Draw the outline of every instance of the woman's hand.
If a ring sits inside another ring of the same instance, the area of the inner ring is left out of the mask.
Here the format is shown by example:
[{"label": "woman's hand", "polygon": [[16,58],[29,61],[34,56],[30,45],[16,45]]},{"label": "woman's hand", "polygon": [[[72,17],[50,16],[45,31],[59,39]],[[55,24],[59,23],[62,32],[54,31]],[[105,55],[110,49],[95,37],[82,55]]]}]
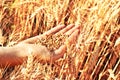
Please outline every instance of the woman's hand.
[{"label": "woman's hand", "polygon": [[[7,65],[12,66],[19,65],[23,63],[24,61],[25,60],[26,60],[29,55],[32,55],[40,60],[45,61],[54,61],[62,57],[66,51],[67,46],[65,44],[61,45],[58,49],[53,52],[55,53],[51,53],[45,46],[41,45],[34,44],[34,42],[38,42],[36,41],[43,37],[46,37],[50,35],[64,34],[69,36],[68,40],[70,44],[74,44],[78,41],[77,40],[80,30],[80,26],[71,24],[71,25],[66,26],[62,25],[57,26],[48,31],[41,35],[40,35],[30,38],[18,43],[18,44],[12,47],[4,47],[3,51],[1,47],[0,50],[0,64],[3,66]],[[7,49],[7,53],[6,51]]]}]

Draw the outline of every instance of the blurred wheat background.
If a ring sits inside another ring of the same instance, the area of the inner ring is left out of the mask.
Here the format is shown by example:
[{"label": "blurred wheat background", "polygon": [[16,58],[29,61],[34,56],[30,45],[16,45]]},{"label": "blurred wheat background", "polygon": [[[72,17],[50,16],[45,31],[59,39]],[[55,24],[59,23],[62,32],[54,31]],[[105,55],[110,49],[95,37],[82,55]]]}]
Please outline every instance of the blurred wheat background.
[{"label": "blurred wheat background", "polygon": [[[17,66],[15,67],[13,71],[9,74],[9,70],[6,74],[6,68],[2,69],[0,69],[0,78],[2,78],[4,73],[5,74],[4,79],[7,80],[60,80],[120,80],[120,1],[118,0],[0,0],[0,42],[1,46],[12,46],[21,41],[26,39],[43,33],[59,24],[63,24],[68,25],[72,23],[81,25],[81,30],[77,45],[76,46],[72,46],[66,43],[67,47],[67,51],[64,56],[64,57],[58,60],[53,63],[49,64],[48,63],[44,64],[40,63],[32,58],[31,55],[28,59],[23,65]],[[55,39],[50,39],[44,44],[51,44],[49,42]],[[56,44],[53,44],[49,47],[56,47],[57,45],[57,41]]]}]

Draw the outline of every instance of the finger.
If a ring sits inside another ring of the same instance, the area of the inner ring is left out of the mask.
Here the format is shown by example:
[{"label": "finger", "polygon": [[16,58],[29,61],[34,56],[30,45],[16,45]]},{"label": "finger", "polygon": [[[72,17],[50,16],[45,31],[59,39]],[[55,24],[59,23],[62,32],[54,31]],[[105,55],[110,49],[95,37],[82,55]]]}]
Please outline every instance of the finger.
[{"label": "finger", "polygon": [[75,25],[75,27],[74,27],[70,30],[65,33],[66,35],[70,35],[76,30],[80,28],[80,25]]},{"label": "finger", "polygon": [[27,43],[32,44],[39,41],[41,37],[42,38],[44,37],[41,35],[37,35],[39,36],[32,37],[27,39],[20,42],[19,41],[19,45],[21,43]]},{"label": "finger", "polygon": [[62,57],[63,57],[63,56],[66,51],[66,47],[67,49],[66,45],[62,45],[59,49],[55,50],[54,54],[51,56],[51,61],[54,61]]},{"label": "finger", "polygon": [[55,27],[48,31],[43,34],[43,35],[47,36],[45,35],[51,35],[56,33],[65,27],[65,25],[59,25]]},{"label": "finger", "polygon": [[[79,37],[79,30],[76,30],[76,31],[72,33],[70,37],[68,39],[70,43],[71,44],[75,43],[77,40],[78,35]],[[65,44],[64,46],[63,44],[60,48],[55,51],[55,54],[60,54],[65,52],[66,48]]]},{"label": "finger", "polygon": [[63,34],[71,29],[76,25],[73,24],[71,24],[65,27],[65,28],[58,32],[58,34]]},{"label": "finger", "polygon": [[46,32],[41,35],[36,36],[25,40],[19,43],[27,43],[31,44],[36,42],[41,38],[46,37],[44,36],[55,34],[56,33],[65,27],[65,25],[59,25]]},{"label": "finger", "polygon": [[[62,57],[63,57],[63,56],[67,49],[67,46],[66,45],[62,45],[59,49],[55,50],[55,51],[54,55],[51,56],[51,60],[54,61]],[[76,42],[77,40],[77,38],[79,34],[79,30],[76,30],[76,31],[72,33],[68,40],[70,40],[68,41],[72,44]]]},{"label": "finger", "polygon": [[76,30],[72,33],[68,39],[71,45],[72,44],[74,43],[77,42],[77,39],[79,35],[80,31],[78,28],[77,30]]}]

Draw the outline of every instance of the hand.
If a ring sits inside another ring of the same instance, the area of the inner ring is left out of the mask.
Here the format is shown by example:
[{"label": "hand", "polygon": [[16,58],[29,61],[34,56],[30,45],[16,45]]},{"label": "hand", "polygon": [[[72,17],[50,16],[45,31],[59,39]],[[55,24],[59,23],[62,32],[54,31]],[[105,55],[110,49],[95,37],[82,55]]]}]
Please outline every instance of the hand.
[{"label": "hand", "polygon": [[[32,54],[34,56],[40,60],[45,61],[52,61],[50,60],[54,61],[62,57],[66,51],[67,46],[64,44],[58,48],[58,49],[53,52],[55,53],[51,55],[51,53],[45,46],[39,45],[35,45],[34,42],[35,42],[40,39],[40,38],[49,36],[50,35],[64,34],[69,36],[69,38],[68,39],[70,44],[75,44],[77,42],[77,38],[79,34],[80,30],[80,26],[77,26],[72,24],[67,26],[62,25],[56,26],[58,27],[53,28],[50,30],[41,35],[30,38],[18,43],[18,44],[12,47],[6,47],[3,49],[4,48],[0,48],[1,53],[0,54],[2,53],[5,53],[3,54],[2,54],[3,58],[1,58],[0,62],[1,60],[0,64],[4,66],[4,65],[9,64],[9,66],[13,66],[17,65],[22,64],[24,60],[26,60],[28,56]],[[6,54],[5,57],[4,59],[4,55],[5,54]],[[6,51],[7,49],[7,53]]]},{"label": "hand", "polygon": [[[23,53],[22,51],[21,54],[25,53],[25,52],[28,53],[27,51],[31,51],[31,53],[40,60],[45,61],[52,61],[50,60],[54,61],[62,57],[66,51],[67,46],[64,44],[58,48],[58,49],[53,52],[55,53],[52,53],[49,51],[48,50],[45,46],[39,45],[34,45],[33,43],[40,39],[40,38],[50,36],[48,35],[53,35],[64,34],[69,36],[68,40],[70,44],[75,44],[77,40],[77,38],[79,34],[80,30],[80,26],[78,25],[73,25],[73,24],[66,26],[62,25],[56,26],[58,27],[53,28],[50,30],[41,35],[28,39],[21,42],[23,44],[19,45],[23,47],[24,44],[26,49],[26,51],[25,49]],[[28,45],[28,49],[27,47]],[[23,48],[22,50],[23,51]],[[28,55],[29,57],[29,54]]]}]

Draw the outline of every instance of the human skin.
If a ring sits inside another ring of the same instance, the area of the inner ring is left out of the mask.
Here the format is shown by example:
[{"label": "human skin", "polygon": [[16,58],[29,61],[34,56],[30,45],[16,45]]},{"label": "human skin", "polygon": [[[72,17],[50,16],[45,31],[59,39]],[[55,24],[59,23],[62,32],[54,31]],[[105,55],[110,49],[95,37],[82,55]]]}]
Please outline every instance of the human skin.
[{"label": "human skin", "polygon": [[61,45],[58,49],[54,51],[54,53],[49,51],[46,47],[42,45],[34,44],[34,42],[35,42],[40,39],[40,38],[49,36],[50,35],[64,34],[69,36],[68,40],[70,44],[75,44],[77,40],[80,30],[80,26],[72,24],[71,24],[67,26],[61,25],[59,25],[54,28],[53,28],[50,30],[41,35],[36,36],[22,41],[20,42],[16,45],[12,47],[0,47],[0,67],[10,66],[14,66],[22,64],[26,59],[27,61],[27,57],[30,55],[34,56],[35,57],[39,60],[41,61],[48,62],[54,61],[62,57],[66,51],[67,47],[65,44]]}]

